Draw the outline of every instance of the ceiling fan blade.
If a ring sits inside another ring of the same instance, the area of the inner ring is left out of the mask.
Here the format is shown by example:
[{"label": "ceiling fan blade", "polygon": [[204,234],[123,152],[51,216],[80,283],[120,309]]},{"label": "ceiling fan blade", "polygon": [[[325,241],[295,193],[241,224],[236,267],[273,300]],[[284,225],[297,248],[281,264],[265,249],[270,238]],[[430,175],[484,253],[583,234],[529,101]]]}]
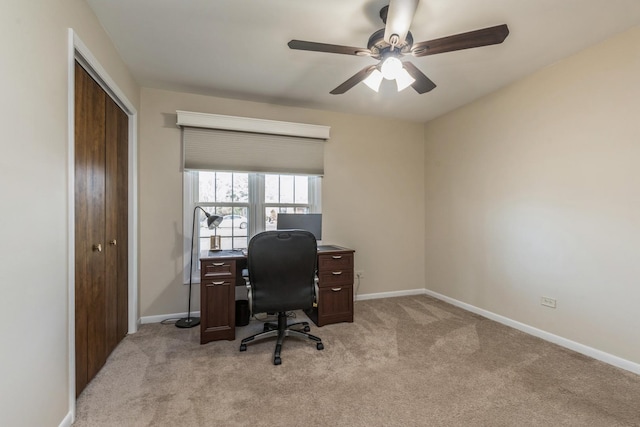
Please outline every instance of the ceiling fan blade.
[{"label": "ceiling fan blade", "polygon": [[335,95],[344,93],[359,83],[367,78],[373,71],[377,67],[374,65],[370,65],[361,70],[330,92],[331,94]]},{"label": "ceiling fan blade", "polygon": [[[419,0],[390,0],[386,20],[384,40],[391,45],[402,45],[404,42],[410,27],[418,5]],[[397,35],[398,39],[397,42],[391,39],[393,35]]]},{"label": "ceiling fan blade", "polygon": [[407,71],[415,80],[411,85],[415,91],[421,94],[428,92],[432,90],[436,87],[436,84],[433,82],[416,67],[410,62],[403,62],[404,67]]},{"label": "ceiling fan blade", "polygon": [[417,43],[414,43],[412,50],[414,56],[419,57],[436,54],[459,50],[479,47],[502,43],[509,34],[509,30],[506,24],[495,26],[477,30],[436,39]]},{"label": "ceiling fan blade", "polygon": [[319,43],[299,40],[291,40],[287,45],[292,49],[301,50],[322,52],[342,54],[362,56],[368,56],[372,53],[369,49],[356,47]]}]

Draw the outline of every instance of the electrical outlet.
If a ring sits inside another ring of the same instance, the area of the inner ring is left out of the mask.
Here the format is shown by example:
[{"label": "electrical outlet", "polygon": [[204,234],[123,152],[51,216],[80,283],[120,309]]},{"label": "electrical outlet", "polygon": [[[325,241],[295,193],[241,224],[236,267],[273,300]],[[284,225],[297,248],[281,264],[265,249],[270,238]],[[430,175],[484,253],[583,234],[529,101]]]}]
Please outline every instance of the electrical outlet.
[{"label": "electrical outlet", "polygon": [[360,279],[364,278],[364,271],[362,270],[358,271],[355,271],[356,277]]},{"label": "electrical outlet", "polygon": [[541,305],[546,306],[552,308],[556,308],[556,299],[547,297],[541,297]]}]

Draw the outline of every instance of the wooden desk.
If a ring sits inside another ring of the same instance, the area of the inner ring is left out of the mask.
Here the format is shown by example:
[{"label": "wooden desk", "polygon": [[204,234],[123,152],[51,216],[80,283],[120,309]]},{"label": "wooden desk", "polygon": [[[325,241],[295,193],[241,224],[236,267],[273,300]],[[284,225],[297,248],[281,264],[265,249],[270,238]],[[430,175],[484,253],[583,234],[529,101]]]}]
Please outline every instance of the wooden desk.
[{"label": "wooden desk", "polygon": [[[203,251],[200,258],[201,274],[201,309],[200,318],[201,344],[216,340],[235,340],[235,286],[244,286],[245,282],[241,273],[247,264],[247,258],[241,250]],[[317,304],[305,312],[317,326],[341,322],[353,322],[353,306],[354,250],[332,245],[318,245],[318,287]]]}]

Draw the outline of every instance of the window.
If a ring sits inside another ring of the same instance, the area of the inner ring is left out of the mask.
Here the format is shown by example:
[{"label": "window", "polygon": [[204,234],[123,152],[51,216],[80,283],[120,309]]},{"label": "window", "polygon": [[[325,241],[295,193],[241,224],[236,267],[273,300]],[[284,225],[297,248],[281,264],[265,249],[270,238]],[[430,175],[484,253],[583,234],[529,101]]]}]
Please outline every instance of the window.
[{"label": "window", "polygon": [[[258,173],[211,171],[185,171],[184,176],[184,236],[191,236],[191,231],[194,208],[199,206],[209,213],[222,216],[223,220],[218,227],[212,230],[208,229],[205,216],[199,209],[196,213],[196,220],[193,269],[194,277],[198,277],[199,266],[197,254],[210,249],[210,235],[220,236],[221,249],[241,249],[246,248],[251,237],[260,231],[277,229],[277,214],[281,212],[294,213],[321,213],[320,199],[321,189],[321,178],[317,176]],[[185,276],[188,281],[189,252],[191,248],[191,241],[187,238],[185,242]]]},{"label": "window", "polygon": [[264,175],[265,186],[264,199],[265,223],[264,230],[273,230],[277,228],[277,213],[319,213],[319,210],[312,208],[318,204],[309,201],[316,198],[316,188],[310,188],[310,182],[318,179],[314,177],[286,175]]},{"label": "window", "polygon": [[220,236],[222,249],[246,248],[249,226],[249,174],[245,173],[221,172],[201,171],[203,172],[192,172],[195,176],[196,187],[192,193],[196,196],[190,210],[194,209],[196,205],[201,207],[210,214],[216,214],[224,218],[217,228],[212,230],[207,227],[206,219],[203,213],[199,215],[200,220],[195,235],[198,240],[198,251],[210,249],[210,236],[215,235]]}]

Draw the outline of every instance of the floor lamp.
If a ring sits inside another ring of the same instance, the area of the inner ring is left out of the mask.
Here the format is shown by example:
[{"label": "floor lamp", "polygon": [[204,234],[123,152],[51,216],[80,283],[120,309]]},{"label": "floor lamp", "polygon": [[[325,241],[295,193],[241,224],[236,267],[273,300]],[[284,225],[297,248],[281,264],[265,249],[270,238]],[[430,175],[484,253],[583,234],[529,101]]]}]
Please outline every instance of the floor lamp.
[{"label": "floor lamp", "polygon": [[194,239],[196,220],[196,215],[197,209],[202,210],[206,216],[207,220],[207,225],[209,229],[213,229],[219,225],[223,221],[223,216],[213,215],[208,213],[201,206],[196,206],[194,209],[192,229],[190,258],[189,269],[189,286],[188,309],[188,314],[186,318],[182,318],[175,322],[176,327],[183,328],[189,328],[194,327],[200,324],[200,317],[190,317],[191,296],[192,284],[193,260]]}]

